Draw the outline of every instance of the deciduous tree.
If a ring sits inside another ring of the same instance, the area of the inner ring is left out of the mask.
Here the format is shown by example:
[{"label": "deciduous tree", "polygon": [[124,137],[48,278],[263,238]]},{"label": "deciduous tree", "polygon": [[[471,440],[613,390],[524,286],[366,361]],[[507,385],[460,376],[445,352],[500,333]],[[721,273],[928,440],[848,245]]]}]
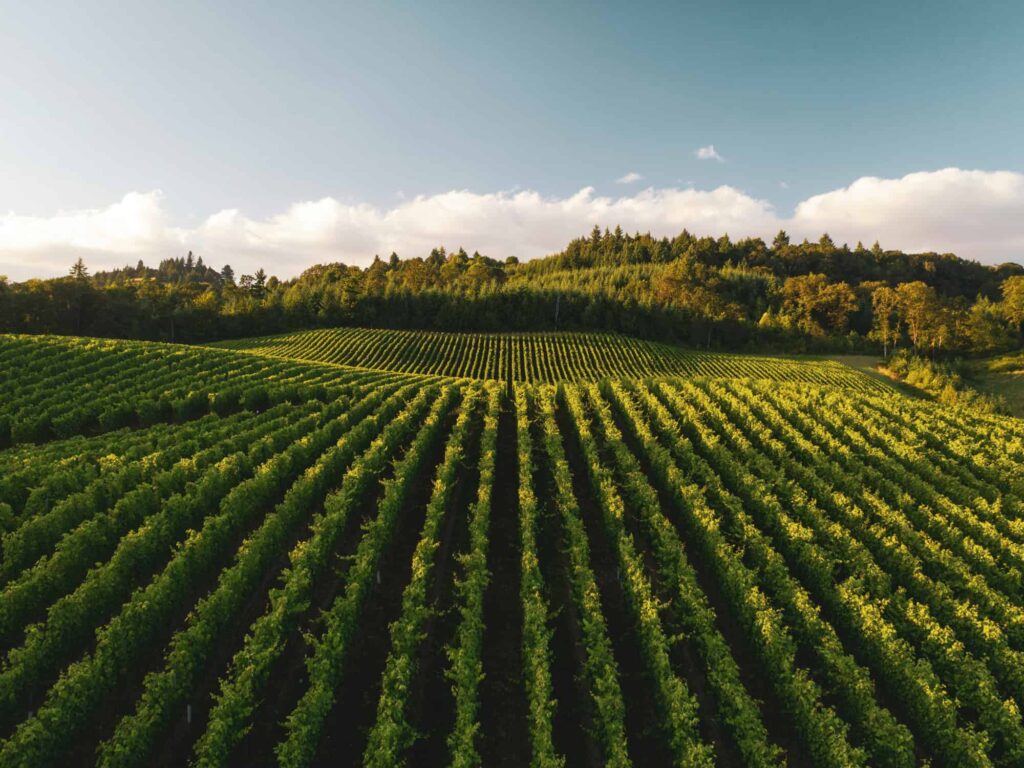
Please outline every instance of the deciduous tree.
[{"label": "deciduous tree", "polygon": [[876,289],[872,295],[872,301],[873,319],[871,336],[874,340],[881,341],[883,345],[884,357],[888,359],[890,347],[895,347],[902,331],[900,312],[900,297],[896,290],[886,286],[882,286]]}]

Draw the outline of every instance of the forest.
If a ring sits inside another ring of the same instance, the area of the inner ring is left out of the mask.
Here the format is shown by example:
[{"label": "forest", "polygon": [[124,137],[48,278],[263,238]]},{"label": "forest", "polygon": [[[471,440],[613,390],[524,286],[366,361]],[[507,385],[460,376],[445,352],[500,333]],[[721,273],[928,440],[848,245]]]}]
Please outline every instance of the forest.
[{"label": "forest", "polygon": [[527,262],[435,248],[425,257],[375,259],[367,268],[335,263],[311,266],[295,279],[280,280],[262,270],[237,276],[228,264],[216,270],[194,255],[165,259],[156,269],[142,264],[93,274],[80,258],[64,278],[13,283],[0,276],[0,332],[50,333],[189,343],[321,327],[347,326],[466,331],[586,330],[612,332],[709,349],[888,353],[906,348],[933,357],[988,354],[1019,348],[1024,317],[1024,267],[1014,262],[991,267],[950,254],[905,252],[835,244],[826,233],[816,242],[793,243],[781,230],[769,245],[764,240],[696,237],[685,230],[673,239],[594,228],[590,235],[571,241],[564,251]]}]

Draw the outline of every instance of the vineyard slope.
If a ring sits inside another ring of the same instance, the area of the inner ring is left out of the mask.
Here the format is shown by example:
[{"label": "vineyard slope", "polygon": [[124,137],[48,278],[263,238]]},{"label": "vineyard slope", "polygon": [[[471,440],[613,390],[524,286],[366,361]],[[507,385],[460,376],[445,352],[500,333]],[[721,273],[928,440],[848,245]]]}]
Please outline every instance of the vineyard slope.
[{"label": "vineyard slope", "polygon": [[916,399],[832,363],[687,353],[618,337],[375,335],[339,331],[293,336],[271,355],[265,339],[251,351],[55,337],[0,336],[0,766],[502,766],[965,766],[1015,768],[1024,757],[1024,421]]}]

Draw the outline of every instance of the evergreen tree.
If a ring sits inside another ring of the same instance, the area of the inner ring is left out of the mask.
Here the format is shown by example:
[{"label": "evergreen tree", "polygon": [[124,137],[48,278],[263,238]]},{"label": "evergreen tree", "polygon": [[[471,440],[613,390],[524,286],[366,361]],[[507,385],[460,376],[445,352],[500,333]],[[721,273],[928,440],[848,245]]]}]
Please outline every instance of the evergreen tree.
[{"label": "evergreen tree", "polygon": [[427,264],[433,268],[439,268],[446,262],[446,251],[443,246],[432,249],[426,261]]},{"label": "evergreen tree", "polygon": [[77,280],[84,280],[88,279],[88,270],[82,258],[80,256],[71,268],[69,273],[71,277]]}]

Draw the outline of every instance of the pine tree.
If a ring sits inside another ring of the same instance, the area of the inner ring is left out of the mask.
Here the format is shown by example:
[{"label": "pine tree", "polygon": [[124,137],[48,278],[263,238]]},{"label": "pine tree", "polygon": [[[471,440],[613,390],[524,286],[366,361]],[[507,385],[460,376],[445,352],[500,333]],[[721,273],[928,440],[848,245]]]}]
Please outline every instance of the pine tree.
[{"label": "pine tree", "polygon": [[431,267],[438,268],[446,262],[446,252],[444,247],[439,247],[431,250],[431,251],[426,261]]},{"label": "pine tree", "polygon": [[88,270],[82,258],[80,256],[71,268],[69,273],[71,277],[77,280],[86,280],[88,277]]}]

